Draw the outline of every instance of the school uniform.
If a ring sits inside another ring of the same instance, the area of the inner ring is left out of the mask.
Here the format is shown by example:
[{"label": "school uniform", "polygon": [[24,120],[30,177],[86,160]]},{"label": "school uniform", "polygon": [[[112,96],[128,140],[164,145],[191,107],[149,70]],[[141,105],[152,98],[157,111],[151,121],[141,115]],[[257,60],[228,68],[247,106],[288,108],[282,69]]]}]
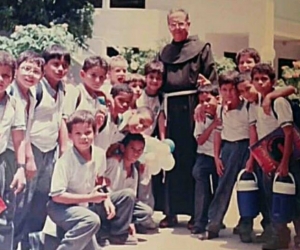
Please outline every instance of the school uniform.
[{"label": "school uniform", "polygon": [[238,173],[244,168],[249,156],[249,122],[248,105],[246,101],[242,100],[236,109],[225,111],[222,107],[217,110],[218,116],[222,121],[222,126],[217,128],[216,133],[221,133],[222,144],[221,148],[220,157],[224,166],[223,175],[219,179],[218,186],[209,208],[208,215],[209,223],[207,227],[207,230],[214,233],[218,233],[220,229],[220,226],[227,211],[234,185],[236,181]]},{"label": "school uniform", "polygon": [[41,86],[42,96],[39,103],[35,108],[30,133],[30,139],[35,162],[37,168],[37,172],[35,176],[31,181],[25,195],[31,196],[31,202],[29,210],[26,216],[26,222],[24,225],[24,234],[22,242],[22,246],[26,249],[30,248],[28,236],[30,232],[38,232],[42,231],[46,218],[46,205],[49,199],[50,184],[55,162],[57,157],[58,136],[62,120],[62,113],[65,91],[64,86],[61,81],[56,92],[44,77],[40,82]]},{"label": "school uniform", "polygon": [[[217,185],[218,181],[218,177],[214,160],[214,151],[213,147],[214,135],[214,130],[208,138],[206,142],[202,145],[198,145],[197,152],[197,158],[192,173],[195,180],[195,194],[194,227],[198,232],[204,232],[208,221],[208,212],[209,206],[213,198]],[[196,122],[195,124],[194,135],[196,139],[200,135],[213,123],[214,119],[213,117],[207,115],[205,122]]]},{"label": "school uniform", "polygon": [[0,215],[0,250],[13,250],[14,223],[13,222],[15,214],[15,199],[14,190],[10,189],[10,185],[17,170],[16,165],[16,159],[13,151],[7,149],[8,142],[12,130],[25,130],[25,114],[21,104],[19,100],[7,94],[0,102],[0,118],[1,116],[0,125],[0,171],[0,196],[3,200],[7,208]]},{"label": "school uniform", "polygon": [[[110,180],[110,186],[111,190],[115,192],[127,189],[131,190],[134,194],[135,197],[137,197],[137,190],[139,181],[138,170],[137,171],[138,166],[135,164],[132,165],[132,175],[127,177],[127,172],[124,167],[123,160],[119,161],[113,158],[107,159],[107,169],[105,172],[104,176]],[[151,216],[153,212],[151,208],[147,205],[137,199],[135,199],[134,207],[132,213],[132,222],[137,224],[147,220]]]},{"label": "school uniform", "polygon": [[[260,139],[267,135],[279,127],[283,128],[286,126],[292,126],[293,122],[293,115],[291,107],[289,102],[283,97],[280,97],[274,100],[274,110],[272,110],[270,115],[266,115],[263,110],[262,105],[262,97],[259,101],[259,106],[257,109],[257,116],[256,126],[258,135],[258,139]],[[278,223],[272,222],[272,226],[274,235],[276,239],[280,241],[284,241],[289,240],[290,236],[290,232],[288,228],[286,223]],[[271,215],[272,203],[272,188],[274,177],[274,173],[270,175],[263,174],[263,179],[266,195],[266,203]],[[295,160],[290,159],[289,166],[289,172],[292,173],[295,179],[297,188],[296,191],[297,199],[299,195],[300,177],[299,163],[294,161]],[[300,216],[298,204],[296,208],[295,225],[295,229],[298,239],[300,234],[300,222],[299,218]],[[275,111],[278,117],[276,117],[274,113]]]}]

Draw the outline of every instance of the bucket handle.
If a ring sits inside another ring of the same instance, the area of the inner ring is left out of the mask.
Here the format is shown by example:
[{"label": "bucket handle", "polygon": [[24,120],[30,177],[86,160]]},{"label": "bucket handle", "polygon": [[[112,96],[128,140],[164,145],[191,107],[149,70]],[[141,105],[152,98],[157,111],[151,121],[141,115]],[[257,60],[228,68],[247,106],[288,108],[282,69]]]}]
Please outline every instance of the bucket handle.
[{"label": "bucket handle", "polygon": [[[237,177],[237,182],[239,182],[242,176],[246,171],[245,169],[242,169],[239,173]],[[253,175],[255,182],[256,183],[258,183],[257,177],[255,173],[253,173],[255,172],[249,173]]]},{"label": "bucket handle", "polygon": [[[292,174],[289,172],[288,175],[292,181],[292,184],[296,185],[295,180]],[[274,185],[277,180],[279,176],[279,175],[277,172],[274,177],[273,184]]]}]

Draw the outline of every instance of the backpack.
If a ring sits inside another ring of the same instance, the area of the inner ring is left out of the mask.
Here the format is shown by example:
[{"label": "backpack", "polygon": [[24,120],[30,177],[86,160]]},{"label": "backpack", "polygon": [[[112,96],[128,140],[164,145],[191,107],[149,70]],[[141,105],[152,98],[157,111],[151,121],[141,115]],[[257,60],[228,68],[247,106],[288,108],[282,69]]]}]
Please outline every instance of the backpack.
[{"label": "backpack", "polygon": [[[300,101],[297,99],[289,100],[291,99],[284,98],[290,103],[293,115],[293,121],[294,125],[298,128],[300,128]],[[278,119],[278,115],[275,110],[274,106],[275,100],[272,100],[271,104],[271,108],[274,115],[276,119]]]},{"label": "backpack", "polygon": [[[40,81],[36,86],[36,102],[37,100],[35,107],[36,109],[38,106],[41,102],[43,95],[42,83],[41,85]],[[12,88],[10,88],[9,95],[14,96],[14,89]]]}]

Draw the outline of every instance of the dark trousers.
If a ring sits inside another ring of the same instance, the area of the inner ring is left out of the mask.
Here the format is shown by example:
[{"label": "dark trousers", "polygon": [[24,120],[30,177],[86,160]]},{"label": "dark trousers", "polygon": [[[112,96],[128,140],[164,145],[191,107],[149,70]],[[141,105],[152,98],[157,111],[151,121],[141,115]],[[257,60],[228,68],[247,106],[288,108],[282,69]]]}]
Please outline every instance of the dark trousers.
[{"label": "dark trousers", "polygon": [[216,192],[212,201],[210,205],[208,215],[209,219],[209,223],[206,230],[218,233],[220,230],[220,226],[228,209],[232,193],[237,177],[237,176],[241,169],[243,169],[249,157],[249,140],[241,140],[233,142],[223,141],[220,158],[222,161],[224,167],[223,174],[219,179],[218,186]]},{"label": "dark trousers", "polygon": [[202,154],[197,154],[196,162],[193,168],[193,172],[192,173],[195,180],[195,211],[194,217],[195,223],[194,225],[197,229],[205,231],[208,221],[208,212],[209,206],[212,200],[217,187],[218,181],[218,177],[214,160],[214,158],[208,155]]}]

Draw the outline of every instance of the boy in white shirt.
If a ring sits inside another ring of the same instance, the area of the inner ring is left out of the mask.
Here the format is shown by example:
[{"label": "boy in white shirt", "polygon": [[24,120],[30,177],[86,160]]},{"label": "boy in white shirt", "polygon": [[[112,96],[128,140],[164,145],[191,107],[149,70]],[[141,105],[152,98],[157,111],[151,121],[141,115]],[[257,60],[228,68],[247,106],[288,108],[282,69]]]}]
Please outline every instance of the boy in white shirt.
[{"label": "boy in white shirt", "polygon": [[146,85],[145,81],[145,77],[143,75],[135,73],[136,74],[130,74],[126,77],[125,84],[128,84],[131,89],[132,89],[134,94],[131,106],[132,108],[136,108],[137,106],[137,101],[141,96],[144,91],[145,85]]},{"label": "boy in white shirt", "polygon": [[212,85],[208,91],[207,85],[204,87],[198,87],[198,98],[199,102],[203,107],[205,112],[206,118],[204,121],[195,123],[194,135],[198,143],[197,158],[192,173],[195,180],[195,207],[194,216],[195,220],[193,229],[190,232],[195,235],[204,233],[208,222],[208,210],[218,183],[218,177],[214,160],[214,147],[213,149],[214,132],[215,128],[221,124],[221,122],[216,113],[218,102],[216,96],[217,92]]},{"label": "boy in white shirt", "polygon": [[[253,68],[251,74],[252,81],[256,89],[261,95],[261,99],[258,103],[258,107],[256,110],[256,127],[259,140],[279,127],[282,128],[284,135],[284,142],[281,159],[276,171],[281,177],[286,177],[290,171],[295,179],[297,187],[300,185],[300,180],[299,163],[291,158],[293,135],[293,114],[290,103],[283,97],[276,98],[274,101],[274,108],[270,115],[266,115],[261,105],[262,103],[262,99],[274,91],[275,77],[275,72],[271,65],[263,63],[259,63]],[[272,221],[272,238],[261,247],[265,250],[281,249],[288,248],[290,241],[290,231],[286,223],[279,223],[275,221]],[[266,194],[266,202],[270,211],[273,205],[272,202],[272,185],[275,173],[271,173],[270,175],[264,174],[263,178]],[[296,211],[297,212],[293,221],[296,235],[294,240],[297,248],[300,244],[300,222],[299,205],[297,201]],[[299,200],[299,193],[297,188],[296,197]]]},{"label": "boy in white shirt", "polygon": [[30,232],[39,232],[43,229],[46,218],[46,205],[49,199],[50,184],[58,148],[60,156],[66,148],[67,139],[68,135],[67,130],[62,118],[62,111],[65,92],[64,86],[62,79],[67,75],[71,59],[70,54],[62,45],[52,45],[43,51],[42,56],[45,60],[44,73],[45,76],[36,87],[36,90],[41,89],[40,94],[35,97],[40,96],[34,111],[33,121],[30,132],[31,149],[27,151],[27,164],[36,165],[37,173],[31,182],[30,186],[26,192],[32,197],[30,208],[26,216],[27,219],[24,228],[25,234],[22,241],[22,245],[23,249],[31,249],[28,236]]},{"label": "boy in white shirt", "polygon": [[[14,223],[13,225],[15,207],[15,197],[24,187],[26,183],[25,172],[25,111],[18,99],[8,95],[6,91],[8,86],[13,82],[16,64],[15,59],[8,53],[0,50],[0,115],[1,119],[0,126],[1,133],[0,148],[0,222],[0,249],[7,250],[13,250]],[[7,149],[10,134],[12,137],[14,151]]]},{"label": "boy in white shirt", "polygon": [[81,110],[74,113],[69,117],[67,124],[70,138],[74,144],[57,160],[52,178],[50,194],[51,200],[48,205],[48,214],[54,223],[64,231],[64,235],[57,249],[66,249],[70,250],[85,249],[93,250],[100,249],[96,240],[95,234],[97,233],[100,227],[100,221],[99,216],[88,208],[89,203],[100,203],[104,202],[110,217],[114,217],[115,213],[115,208],[109,198],[109,194],[99,191],[99,186],[95,186],[96,180],[104,174],[106,167],[105,152],[99,148],[92,146],[96,128],[94,116],[88,111]]},{"label": "boy in white shirt", "polygon": [[[15,77],[15,81],[10,85],[9,94],[19,99],[25,112],[26,120],[26,147],[30,149],[31,147],[29,139],[31,127],[33,120],[35,106],[38,105],[36,98],[38,90],[34,88],[39,82],[43,75],[44,60],[38,53],[31,51],[25,51],[17,58],[17,65]],[[15,250],[23,235],[24,225],[26,221],[26,217],[29,210],[32,197],[32,195],[27,195],[27,191],[25,191],[18,196],[17,201],[17,206],[15,214],[14,224],[15,228],[14,233],[14,240]],[[37,170],[35,164],[27,160],[26,165],[26,176],[28,180],[27,190],[31,188],[32,183],[31,181],[36,174]],[[14,153],[13,141],[11,137],[8,146],[8,150],[12,155]]]}]

